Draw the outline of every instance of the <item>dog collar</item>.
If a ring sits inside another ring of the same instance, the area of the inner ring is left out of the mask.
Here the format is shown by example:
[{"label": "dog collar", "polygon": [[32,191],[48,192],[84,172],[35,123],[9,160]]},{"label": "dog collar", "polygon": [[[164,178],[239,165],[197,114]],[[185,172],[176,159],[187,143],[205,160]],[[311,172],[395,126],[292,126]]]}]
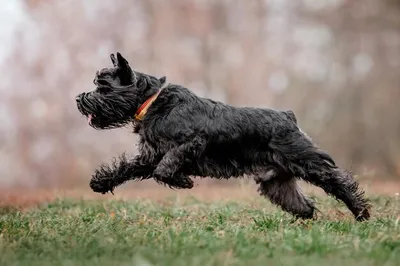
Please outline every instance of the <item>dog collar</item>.
[{"label": "dog collar", "polygon": [[158,92],[153,95],[146,100],[139,108],[135,114],[134,118],[136,119],[134,120],[142,121],[144,117],[147,112],[148,109],[151,105],[157,98],[160,92],[161,92],[161,88]]}]

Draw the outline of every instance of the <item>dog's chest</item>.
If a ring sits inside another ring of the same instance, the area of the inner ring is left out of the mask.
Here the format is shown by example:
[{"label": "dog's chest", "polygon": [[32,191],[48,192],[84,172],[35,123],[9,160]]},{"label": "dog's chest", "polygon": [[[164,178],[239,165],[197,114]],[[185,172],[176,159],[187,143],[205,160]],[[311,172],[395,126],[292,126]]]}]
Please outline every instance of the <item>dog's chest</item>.
[{"label": "dog's chest", "polygon": [[158,138],[157,135],[148,132],[146,133],[142,132],[142,128],[139,133],[139,150],[143,152],[152,154],[157,155],[162,155],[166,153],[170,150],[177,146],[176,145],[173,141],[168,141],[162,138]]}]

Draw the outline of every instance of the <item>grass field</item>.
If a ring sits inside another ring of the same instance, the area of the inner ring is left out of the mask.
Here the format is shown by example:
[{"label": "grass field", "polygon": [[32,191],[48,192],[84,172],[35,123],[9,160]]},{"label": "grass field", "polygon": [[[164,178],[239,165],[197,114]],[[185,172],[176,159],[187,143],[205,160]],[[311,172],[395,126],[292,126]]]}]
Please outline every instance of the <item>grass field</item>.
[{"label": "grass field", "polygon": [[58,199],[41,206],[22,211],[9,207],[1,207],[0,212],[0,265],[191,265],[322,265],[400,265],[400,200],[395,197],[373,197],[373,218],[368,222],[356,223],[347,210],[339,203],[326,197],[318,198],[318,205],[322,212],[316,221],[294,221],[292,217],[272,206],[268,201],[261,199],[246,201],[206,201],[193,198],[171,198],[162,200],[86,200]]}]

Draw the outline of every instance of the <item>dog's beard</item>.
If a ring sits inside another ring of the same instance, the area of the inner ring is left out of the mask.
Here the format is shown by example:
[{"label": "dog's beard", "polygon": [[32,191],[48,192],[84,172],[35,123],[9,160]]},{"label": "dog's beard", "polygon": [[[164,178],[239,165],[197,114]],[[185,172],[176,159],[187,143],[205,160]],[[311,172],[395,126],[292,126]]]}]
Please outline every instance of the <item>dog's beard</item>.
[{"label": "dog's beard", "polygon": [[110,92],[106,94],[103,94],[96,92],[85,93],[80,96],[80,100],[78,103],[78,109],[83,115],[87,117],[90,126],[96,129],[109,129],[122,127],[133,121],[136,108],[136,95],[129,89],[122,91],[118,91],[118,93]]}]

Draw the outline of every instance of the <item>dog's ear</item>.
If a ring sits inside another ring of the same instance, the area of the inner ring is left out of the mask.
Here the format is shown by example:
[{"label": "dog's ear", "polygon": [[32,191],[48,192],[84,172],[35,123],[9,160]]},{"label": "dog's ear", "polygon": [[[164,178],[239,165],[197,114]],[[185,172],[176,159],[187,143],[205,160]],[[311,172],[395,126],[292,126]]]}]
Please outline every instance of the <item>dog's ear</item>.
[{"label": "dog's ear", "polygon": [[117,53],[117,63],[118,67],[122,69],[129,68],[130,68],[128,61],[118,52]]},{"label": "dog's ear", "polygon": [[110,57],[114,67],[117,67],[118,63],[117,64],[117,59],[116,59],[114,54],[110,54]]},{"label": "dog's ear", "polygon": [[116,62],[115,65],[117,67],[120,79],[121,79],[121,84],[124,85],[131,85],[131,84],[135,85],[137,82],[137,78],[136,74],[131,68],[129,65],[128,61],[120,54],[122,53],[117,52],[116,60],[114,56],[114,58],[113,62]]},{"label": "dog's ear", "polygon": [[136,84],[137,82],[137,78],[136,74],[129,65],[128,60],[125,59],[121,54],[122,53],[117,52],[117,66],[120,72],[120,78],[123,85]]},{"label": "dog's ear", "polygon": [[162,86],[163,85],[166,83],[166,76],[162,76],[164,77],[159,78],[159,80]]}]

